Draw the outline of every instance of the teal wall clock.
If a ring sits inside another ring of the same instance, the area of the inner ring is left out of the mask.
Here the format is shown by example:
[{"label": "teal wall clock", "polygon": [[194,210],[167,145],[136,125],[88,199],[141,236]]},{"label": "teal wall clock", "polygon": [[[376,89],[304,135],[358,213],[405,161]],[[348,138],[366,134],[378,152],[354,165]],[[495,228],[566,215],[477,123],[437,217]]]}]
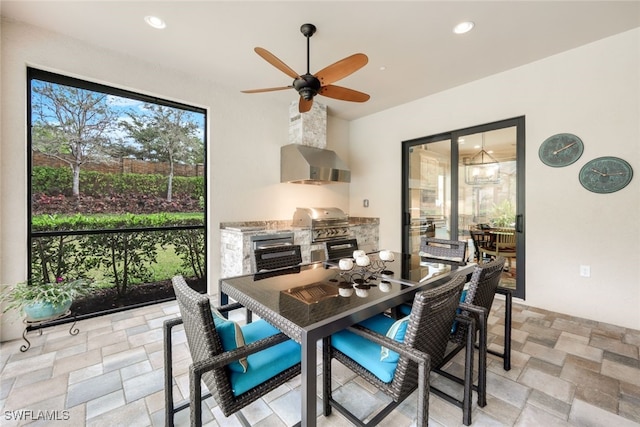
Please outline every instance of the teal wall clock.
[{"label": "teal wall clock", "polygon": [[624,160],[616,157],[601,157],[588,161],[580,170],[579,177],[580,182],[585,189],[595,193],[612,193],[621,190],[629,184],[633,175],[633,171],[631,165]]},{"label": "teal wall clock", "polygon": [[575,135],[567,133],[560,133],[552,136],[546,139],[541,145],[539,149],[539,159],[545,164],[552,167],[562,167],[567,166],[577,161],[582,155],[584,148],[583,143],[580,138]]}]

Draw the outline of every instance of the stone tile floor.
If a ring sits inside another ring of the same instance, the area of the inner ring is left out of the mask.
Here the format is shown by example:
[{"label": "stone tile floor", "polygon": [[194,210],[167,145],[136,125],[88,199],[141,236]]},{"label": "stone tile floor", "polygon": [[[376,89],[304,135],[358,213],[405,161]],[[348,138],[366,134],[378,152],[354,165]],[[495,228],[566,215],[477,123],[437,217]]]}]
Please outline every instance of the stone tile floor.
[{"label": "stone tile floor", "polygon": [[[36,330],[28,335],[33,347],[21,354],[22,339],[0,344],[0,424],[5,427],[19,425],[42,426],[54,425],[77,426],[155,426],[164,424],[162,321],[178,315],[177,303],[169,302],[77,322],[79,335],[69,336],[69,324],[46,328],[40,336]],[[572,317],[515,304],[514,309],[512,370],[504,372],[501,359],[490,355],[488,379],[488,405],[482,409],[474,404],[473,426],[640,426],[640,331]],[[299,421],[299,377],[243,410],[244,415],[255,426],[289,426]],[[385,398],[334,360],[334,396],[352,410],[365,418],[385,403]],[[176,399],[183,399],[188,393],[187,369],[190,358],[182,330],[176,327],[174,351],[176,380],[174,388]],[[462,418],[460,409],[433,395],[430,399],[430,426],[460,426]],[[384,426],[402,427],[415,425],[415,393],[382,422]],[[503,336],[504,302],[496,299],[490,318],[490,339],[492,347],[499,349]],[[210,397],[205,404],[204,419],[207,426],[239,426],[236,417],[224,418]],[[342,416],[334,412],[330,417],[318,416],[318,426],[350,426]],[[176,425],[188,425],[188,410],[176,415]],[[449,370],[460,370],[461,359],[453,359]],[[445,387],[443,379],[432,376],[432,383]],[[318,389],[318,413],[322,390]]]}]

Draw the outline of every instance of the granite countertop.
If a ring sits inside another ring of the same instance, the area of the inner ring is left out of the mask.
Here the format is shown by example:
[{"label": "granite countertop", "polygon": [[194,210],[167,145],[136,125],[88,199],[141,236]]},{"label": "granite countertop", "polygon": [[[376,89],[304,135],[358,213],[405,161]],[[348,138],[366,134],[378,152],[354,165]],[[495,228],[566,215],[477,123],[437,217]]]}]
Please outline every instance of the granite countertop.
[{"label": "granite countertop", "polygon": [[350,217],[349,219],[350,225],[355,225],[374,224],[378,224],[380,223],[380,219],[376,217]]},{"label": "granite countertop", "polygon": [[[219,228],[233,231],[244,232],[273,231],[278,231],[301,230],[307,229],[310,227],[302,227],[292,226],[292,220],[266,220],[264,221],[251,221],[221,222]],[[349,217],[349,225],[352,226],[370,224],[379,224],[379,218],[369,217]]]},{"label": "granite countertop", "polygon": [[280,231],[290,231],[296,229],[300,229],[300,227],[293,227],[291,220],[268,220],[264,221],[248,221],[226,222],[220,222],[220,228],[233,231],[246,232],[259,232],[263,231],[267,232]]}]

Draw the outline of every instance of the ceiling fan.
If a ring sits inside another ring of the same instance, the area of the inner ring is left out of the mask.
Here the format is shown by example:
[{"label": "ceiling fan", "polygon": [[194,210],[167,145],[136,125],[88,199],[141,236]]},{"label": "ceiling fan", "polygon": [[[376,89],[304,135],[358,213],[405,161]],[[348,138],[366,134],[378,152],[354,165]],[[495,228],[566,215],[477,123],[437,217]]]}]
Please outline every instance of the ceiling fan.
[{"label": "ceiling fan", "polygon": [[241,91],[245,93],[255,93],[275,91],[293,88],[300,94],[299,107],[299,112],[306,112],[311,109],[315,95],[319,94],[334,99],[356,102],[364,102],[371,98],[368,94],[344,87],[333,85],[333,83],[353,73],[367,64],[368,58],[365,54],[359,53],[354,54],[330,65],[313,75],[309,71],[309,52],[310,38],[316,31],[316,26],[307,23],[301,26],[300,31],[307,39],[307,73],[302,75],[296,72],[275,56],[264,48],[256,47],[254,51],[272,65],[294,79],[292,85],[279,87],[249,90]]}]

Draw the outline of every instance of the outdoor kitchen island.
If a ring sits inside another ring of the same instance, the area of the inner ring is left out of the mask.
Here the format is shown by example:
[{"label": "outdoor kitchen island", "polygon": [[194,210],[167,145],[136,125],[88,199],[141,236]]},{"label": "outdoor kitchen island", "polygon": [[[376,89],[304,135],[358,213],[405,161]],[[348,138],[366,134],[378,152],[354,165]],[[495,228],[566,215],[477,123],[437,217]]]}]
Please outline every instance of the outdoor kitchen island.
[{"label": "outdoor kitchen island", "polygon": [[[221,243],[221,278],[231,277],[255,272],[253,265],[253,248],[257,239],[270,239],[274,241],[282,240],[286,244],[293,244],[300,245],[303,263],[307,263],[324,259],[324,251],[326,239],[319,241],[313,238],[312,225],[294,226],[292,219],[284,220],[247,221],[241,222],[224,222],[220,223]],[[369,252],[378,250],[379,232],[379,218],[363,217],[346,217],[348,222],[344,228],[344,235],[338,238],[357,238],[359,248]]]}]

